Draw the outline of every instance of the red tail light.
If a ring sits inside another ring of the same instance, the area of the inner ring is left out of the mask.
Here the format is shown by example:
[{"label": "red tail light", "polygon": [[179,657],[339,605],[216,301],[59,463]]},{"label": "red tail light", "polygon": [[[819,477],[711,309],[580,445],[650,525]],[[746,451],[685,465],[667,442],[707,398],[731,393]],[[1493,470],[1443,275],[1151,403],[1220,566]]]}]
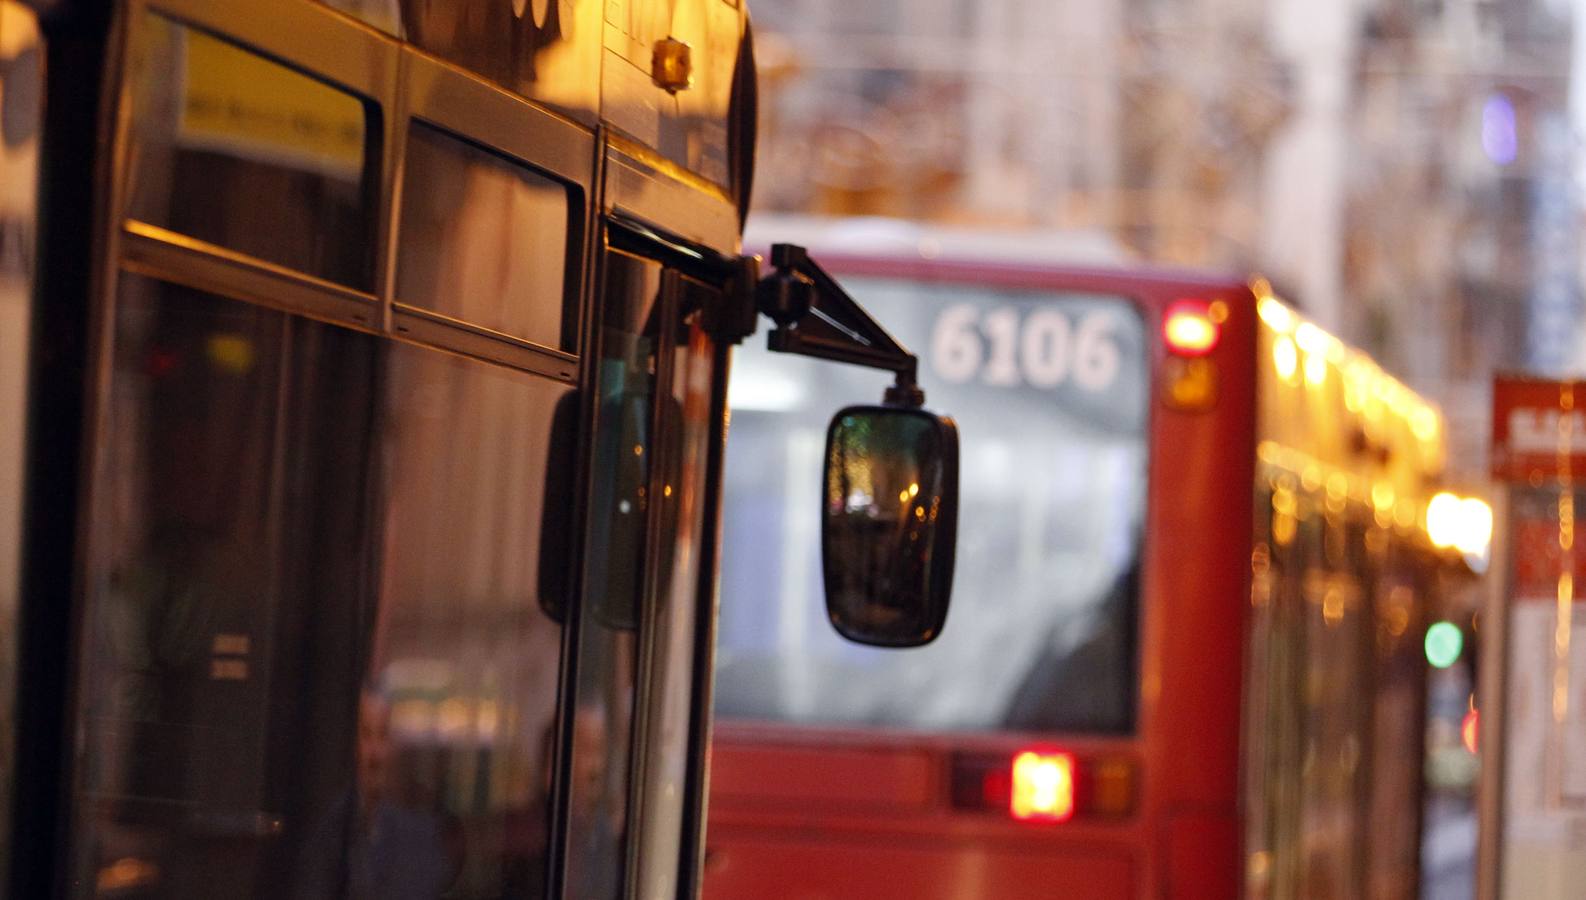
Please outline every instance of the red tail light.
[{"label": "red tail light", "polygon": [[1020,820],[1062,822],[1072,817],[1075,807],[1074,757],[1070,754],[1026,751],[1016,755],[1012,762],[1010,812],[1013,817]]},{"label": "red tail light", "polygon": [[953,755],[951,774],[951,802],[955,809],[997,814],[1025,822],[1054,824],[1075,820],[1100,821],[1125,819],[1133,813],[1136,798],[1135,765],[1129,758],[1120,755],[1084,756],[1046,746],[1026,748],[1010,756],[992,752],[966,752]]},{"label": "red tail light", "polygon": [[1162,331],[1164,340],[1171,351],[1181,356],[1202,356],[1211,352],[1220,340],[1221,320],[1215,315],[1211,304],[1200,300],[1179,300],[1169,306],[1163,319]]}]

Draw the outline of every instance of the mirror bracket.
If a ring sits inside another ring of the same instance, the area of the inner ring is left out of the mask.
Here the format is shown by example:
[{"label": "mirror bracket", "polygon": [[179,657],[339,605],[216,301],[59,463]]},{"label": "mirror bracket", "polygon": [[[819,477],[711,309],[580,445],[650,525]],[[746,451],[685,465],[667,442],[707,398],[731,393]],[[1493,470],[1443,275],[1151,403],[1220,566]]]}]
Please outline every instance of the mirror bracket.
[{"label": "mirror bracket", "polygon": [[917,383],[918,358],[897,341],[811,257],[803,246],[775,243],[771,248],[772,272],[760,278],[755,290],[755,306],[777,324],[768,336],[768,349],[895,372],[895,383],[885,391],[884,404],[915,409],[924,405],[924,393]]}]

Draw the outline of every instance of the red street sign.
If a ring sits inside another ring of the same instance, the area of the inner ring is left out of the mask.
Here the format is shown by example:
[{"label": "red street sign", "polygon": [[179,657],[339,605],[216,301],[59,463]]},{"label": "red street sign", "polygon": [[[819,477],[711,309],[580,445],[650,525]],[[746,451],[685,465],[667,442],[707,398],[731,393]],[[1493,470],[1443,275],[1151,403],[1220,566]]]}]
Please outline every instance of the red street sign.
[{"label": "red street sign", "polygon": [[1575,381],[1563,382],[1501,376],[1494,381],[1492,426],[1491,469],[1493,477],[1500,480],[1521,481],[1586,478],[1586,382]]}]

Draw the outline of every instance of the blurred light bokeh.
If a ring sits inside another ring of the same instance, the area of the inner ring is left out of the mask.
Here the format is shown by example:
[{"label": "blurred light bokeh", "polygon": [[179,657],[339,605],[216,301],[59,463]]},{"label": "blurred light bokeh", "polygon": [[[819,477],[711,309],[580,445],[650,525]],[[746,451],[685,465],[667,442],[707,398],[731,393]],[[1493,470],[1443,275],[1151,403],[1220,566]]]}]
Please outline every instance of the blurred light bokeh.
[{"label": "blurred light bokeh", "polygon": [[1004,0],[972,4],[938,0],[786,0],[756,6],[763,131],[755,207],[759,212],[886,216],[1106,238],[1121,259],[1262,273],[1319,323],[1364,349],[1450,412],[1454,475],[1472,478],[1484,470],[1488,380],[1494,369],[1562,375],[1586,370],[1581,283],[1582,133],[1586,133],[1585,46],[1573,38],[1586,6],[1574,0],[1067,0]]}]

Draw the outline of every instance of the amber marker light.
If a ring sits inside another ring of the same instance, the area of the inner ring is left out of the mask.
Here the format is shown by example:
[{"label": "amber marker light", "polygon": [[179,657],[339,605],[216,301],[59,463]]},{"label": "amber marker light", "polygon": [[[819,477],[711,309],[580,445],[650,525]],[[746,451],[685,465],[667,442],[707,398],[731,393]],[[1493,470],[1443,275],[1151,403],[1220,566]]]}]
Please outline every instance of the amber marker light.
[{"label": "amber marker light", "polygon": [[1215,349],[1220,338],[1221,323],[1214,316],[1210,303],[1198,300],[1179,300],[1169,306],[1163,320],[1162,333],[1167,345],[1174,353],[1185,356],[1203,356]]},{"label": "amber marker light", "polygon": [[1071,754],[1025,751],[1017,754],[1012,761],[1010,812],[1014,819],[1036,822],[1064,822],[1072,817],[1075,809],[1074,794],[1074,759]]}]

